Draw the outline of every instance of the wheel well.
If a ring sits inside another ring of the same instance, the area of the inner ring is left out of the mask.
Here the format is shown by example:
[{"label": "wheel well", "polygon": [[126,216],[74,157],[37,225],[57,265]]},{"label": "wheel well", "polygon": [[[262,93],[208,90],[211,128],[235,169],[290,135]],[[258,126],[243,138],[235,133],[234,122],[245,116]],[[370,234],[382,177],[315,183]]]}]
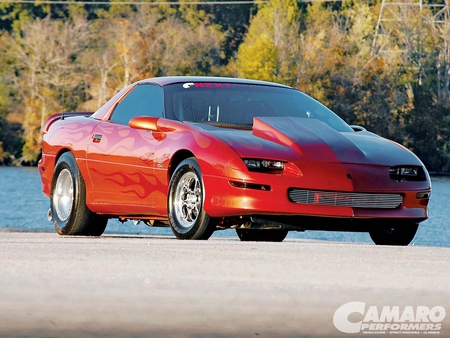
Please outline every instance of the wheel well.
[{"label": "wheel well", "polygon": [[193,153],[187,150],[181,150],[174,154],[174,155],[169,166],[168,175],[168,182],[169,182],[171,178],[173,173],[179,164],[184,160],[191,157],[195,157]]},{"label": "wheel well", "polygon": [[55,166],[56,164],[56,163],[58,160],[64,153],[68,152],[72,151],[71,150],[67,148],[64,148],[60,150],[57,154],[55,158]]}]

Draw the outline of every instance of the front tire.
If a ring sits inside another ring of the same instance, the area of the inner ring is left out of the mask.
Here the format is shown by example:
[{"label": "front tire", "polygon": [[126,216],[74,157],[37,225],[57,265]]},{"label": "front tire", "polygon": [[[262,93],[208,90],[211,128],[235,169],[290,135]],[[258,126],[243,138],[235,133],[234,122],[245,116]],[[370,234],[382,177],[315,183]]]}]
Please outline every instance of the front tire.
[{"label": "front tire", "polygon": [[418,223],[408,222],[401,222],[391,226],[369,231],[369,234],[371,238],[376,245],[408,246],[413,239],[417,231],[418,227]]},{"label": "front tire", "polygon": [[266,230],[254,229],[248,229],[236,228],[236,232],[241,241],[255,241],[259,242],[263,241],[268,242],[282,242],[288,234],[288,230],[274,230],[270,229]]},{"label": "front tire", "polygon": [[52,219],[56,230],[61,235],[71,235],[100,236],[104,231],[108,221],[107,217],[93,213],[86,207],[86,190],[84,181],[79,170],[75,159],[72,153],[66,152],[60,156],[56,164],[53,176],[51,192],[50,205]]},{"label": "front tire", "polygon": [[169,186],[168,207],[168,214],[170,226],[173,232],[178,239],[183,239],[206,240],[212,235],[216,227],[214,220],[203,210],[204,191],[204,186],[200,168],[195,158],[188,158],[180,163],[173,173]]}]

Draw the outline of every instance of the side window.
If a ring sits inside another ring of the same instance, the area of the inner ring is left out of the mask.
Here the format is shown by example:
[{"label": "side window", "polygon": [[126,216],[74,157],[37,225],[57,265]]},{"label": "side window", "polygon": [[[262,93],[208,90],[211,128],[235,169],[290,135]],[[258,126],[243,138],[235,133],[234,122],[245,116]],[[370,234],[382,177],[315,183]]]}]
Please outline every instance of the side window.
[{"label": "side window", "polygon": [[162,117],[163,109],[163,98],[162,89],[159,85],[143,84],[138,85],[119,102],[112,114],[110,121],[127,125],[130,119],[136,116],[149,116]]}]

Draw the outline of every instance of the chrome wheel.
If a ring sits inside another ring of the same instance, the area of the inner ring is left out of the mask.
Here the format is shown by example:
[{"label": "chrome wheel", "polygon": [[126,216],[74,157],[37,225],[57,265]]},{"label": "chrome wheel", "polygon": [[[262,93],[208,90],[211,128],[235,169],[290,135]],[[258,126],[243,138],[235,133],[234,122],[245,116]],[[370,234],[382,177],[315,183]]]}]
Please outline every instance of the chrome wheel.
[{"label": "chrome wheel", "polygon": [[169,186],[168,203],[168,212],[169,224],[173,232],[178,239],[183,239],[206,240],[212,235],[216,228],[217,220],[210,217],[203,208],[203,200],[205,197],[205,189],[201,170],[198,163],[195,158],[187,158],[180,163],[175,170],[171,178]]},{"label": "chrome wheel", "polygon": [[190,229],[194,225],[198,218],[202,207],[202,186],[197,176],[194,172],[186,172],[180,179],[176,188],[174,198],[174,209],[175,215],[179,223],[179,225],[186,229]]},{"label": "chrome wheel", "polygon": [[62,221],[66,221],[71,214],[73,206],[74,194],[73,179],[71,174],[68,169],[63,169],[59,174],[57,180],[53,197],[53,206],[57,214],[58,218]]}]

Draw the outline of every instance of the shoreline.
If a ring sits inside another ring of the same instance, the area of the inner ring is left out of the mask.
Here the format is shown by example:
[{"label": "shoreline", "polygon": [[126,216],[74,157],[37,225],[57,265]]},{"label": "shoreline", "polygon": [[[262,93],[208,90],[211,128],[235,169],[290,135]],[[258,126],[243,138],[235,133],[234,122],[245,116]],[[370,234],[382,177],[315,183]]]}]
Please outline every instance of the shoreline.
[{"label": "shoreline", "polygon": [[[26,164],[28,165],[16,164],[18,165],[10,164],[6,164],[0,163],[0,168],[34,168],[38,169],[37,164],[36,165]],[[450,172],[442,172],[432,171],[428,171],[430,177],[450,177]]]}]

